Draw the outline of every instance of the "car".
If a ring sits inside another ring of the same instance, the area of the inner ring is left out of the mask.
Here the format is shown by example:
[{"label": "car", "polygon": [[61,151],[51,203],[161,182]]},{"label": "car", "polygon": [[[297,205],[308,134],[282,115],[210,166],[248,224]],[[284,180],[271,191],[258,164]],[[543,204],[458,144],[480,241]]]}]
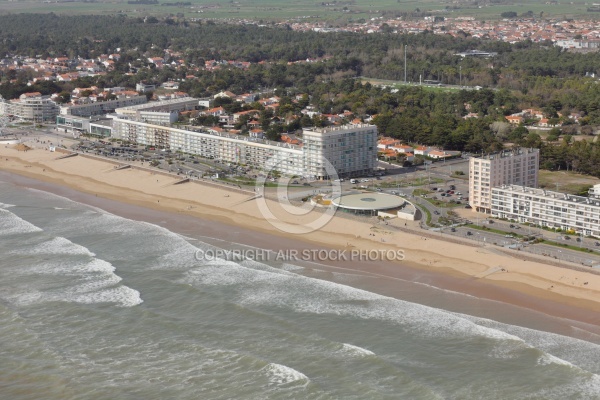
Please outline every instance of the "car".
[{"label": "car", "polygon": [[471,231],[467,231],[467,235],[469,236],[473,235]]},{"label": "car", "polygon": [[578,242],[581,242],[582,241],[580,237],[576,238],[577,243]]},{"label": "car", "polygon": [[396,195],[399,193],[396,191],[391,191],[391,194]]},{"label": "car", "polygon": [[458,195],[462,195],[462,193],[460,192],[455,193]]},{"label": "car", "polygon": [[456,232],[456,230],[453,226],[451,229],[451,232]]},{"label": "car", "polygon": [[508,234],[503,237],[507,238],[514,238],[514,236],[510,234]]},{"label": "car", "polygon": [[292,184],[298,184],[300,183],[296,180],[292,181]]},{"label": "car", "polygon": [[376,191],[378,192],[382,192],[382,189],[381,188],[377,188]]},{"label": "car", "polygon": [[511,228],[515,228],[515,225],[514,224],[510,224],[509,227]]},{"label": "car", "polygon": [[456,201],[456,204],[462,204],[462,202],[460,201]]},{"label": "car", "polygon": [[436,190],[439,188],[435,187],[431,189],[434,191],[438,191]]},{"label": "car", "polygon": [[450,185],[450,189],[453,190],[457,189],[456,188],[455,185]]},{"label": "car", "polygon": [[472,205],[471,207],[468,203],[466,206],[465,204],[465,209],[472,209]]},{"label": "car", "polygon": [[440,215],[440,212],[436,210],[434,212],[435,215]]},{"label": "car", "polygon": [[595,242],[595,246],[600,246],[600,242]]}]

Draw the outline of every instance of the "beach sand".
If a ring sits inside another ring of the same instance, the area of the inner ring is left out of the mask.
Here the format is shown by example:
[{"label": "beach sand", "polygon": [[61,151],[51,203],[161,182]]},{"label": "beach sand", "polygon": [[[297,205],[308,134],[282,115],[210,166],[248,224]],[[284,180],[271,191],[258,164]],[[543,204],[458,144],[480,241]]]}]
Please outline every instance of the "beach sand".
[{"label": "beach sand", "polygon": [[[194,182],[175,185],[181,178],[135,168],[115,169],[115,163],[81,156],[59,159],[63,154],[38,148],[24,152],[4,145],[0,150],[0,170],[36,180],[21,179],[9,174],[11,182],[66,195],[65,186],[81,193],[79,201],[101,207],[117,214],[156,223],[164,222],[172,215],[180,231],[200,230],[209,236],[269,249],[295,249],[382,250],[403,250],[403,261],[353,261],[317,260],[334,268],[342,268],[389,277],[391,286],[394,278],[427,281],[448,289],[519,306],[600,327],[600,275],[589,272],[582,268],[566,268],[545,264],[542,258],[523,260],[518,251],[509,256],[492,245],[476,246],[472,243],[462,244],[442,240],[429,234],[407,233],[393,228],[393,224],[400,226],[399,220],[386,225],[377,223],[374,218],[365,219],[335,217],[319,230],[301,235],[282,232],[271,225],[263,215],[252,191],[235,190]],[[290,215],[277,201],[265,200],[275,218],[293,225],[305,224],[320,216],[320,212],[303,215]],[[73,191],[67,197],[78,197]],[[386,289],[393,295],[393,286]],[[296,206],[296,211],[304,211]]]}]

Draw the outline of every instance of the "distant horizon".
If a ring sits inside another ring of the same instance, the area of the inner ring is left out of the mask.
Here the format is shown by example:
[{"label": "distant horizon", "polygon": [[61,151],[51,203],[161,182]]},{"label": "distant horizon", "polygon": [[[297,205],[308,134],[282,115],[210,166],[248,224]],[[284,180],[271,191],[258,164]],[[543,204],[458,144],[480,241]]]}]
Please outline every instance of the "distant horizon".
[{"label": "distant horizon", "polygon": [[523,1],[510,4],[494,4],[477,7],[466,3],[449,5],[440,1],[431,1],[424,2],[393,0],[381,0],[374,5],[365,0],[315,2],[310,0],[302,0],[287,4],[271,0],[259,0],[251,4],[246,2],[225,0],[186,0],[182,1],[170,0],[161,0],[156,3],[152,0],[129,0],[116,4],[110,1],[56,1],[44,0],[20,1],[0,0],[0,14],[15,13],[55,13],[60,15],[119,14],[126,14],[133,17],[153,16],[162,17],[166,16],[222,20],[247,19],[258,21],[289,21],[294,19],[300,22],[331,21],[337,23],[351,23],[361,19],[383,18],[389,19],[410,13],[420,20],[427,15],[445,17],[473,17],[478,20],[502,20],[502,13],[512,12],[520,16],[529,13],[536,18],[589,19],[596,20],[600,18],[600,13],[594,14],[589,10],[595,7],[582,1],[552,4],[534,1]]}]

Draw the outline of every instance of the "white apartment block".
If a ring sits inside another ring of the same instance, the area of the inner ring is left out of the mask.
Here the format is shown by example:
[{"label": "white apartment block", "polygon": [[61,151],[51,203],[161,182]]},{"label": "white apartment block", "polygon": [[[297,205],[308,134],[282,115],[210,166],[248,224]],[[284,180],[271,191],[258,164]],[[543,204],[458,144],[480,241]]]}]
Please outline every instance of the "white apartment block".
[{"label": "white apartment block", "polygon": [[135,96],[131,97],[123,97],[118,99],[105,101],[101,101],[84,104],[65,106],[61,107],[60,112],[61,115],[69,115],[87,117],[110,113],[121,107],[140,105],[147,103],[147,99],[146,96]]},{"label": "white apartment block", "polygon": [[184,98],[179,98],[147,103],[125,107],[116,108],[115,112],[121,115],[125,115],[134,119],[139,111],[166,112],[179,112],[193,110],[197,108],[199,104],[199,99],[188,97],[182,97]]},{"label": "white apartment block", "polygon": [[492,189],[492,215],[499,218],[512,219],[523,223],[527,222],[546,227],[564,230],[573,230],[584,235],[600,236],[600,197],[585,197],[572,195],[540,189],[515,185],[504,185]]},{"label": "white apartment block", "polygon": [[377,126],[365,124],[355,124],[336,127],[316,128],[303,130],[303,142],[305,175],[317,179],[331,179],[330,172],[327,168],[327,161],[333,166],[339,177],[370,175],[377,168]]},{"label": "white apartment block", "polygon": [[250,165],[260,169],[275,170],[286,175],[303,175],[303,152],[300,146],[223,133],[214,133],[191,131],[164,126],[154,125],[141,122],[115,118],[113,122],[113,136],[125,140],[142,145],[153,146],[193,154],[212,159],[239,164]]},{"label": "white apartment block", "polygon": [[59,111],[59,107],[48,96],[24,94],[18,99],[10,100],[5,100],[0,97],[0,115],[12,116],[26,122],[39,123],[50,121],[54,121]]},{"label": "white apartment block", "polygon": [[302,146],[225,133],[211,133],[203,131],[192,131],[134,121],[117,117],[113,119],[113,137],[143,145],[152,146],[199,155],[203,157],[239,164],[247,165],[257,168],[271,171],[275,170],[286,175],[298,175],[318,179],[328,179],[329,177],[323,161],[327,158],[335,168],[341,169],[340,176],[351,174],[358,175],[372,172],[376,165],[376,149],[377,128],[371,125],[350,125],[341,127],[304,131],[304,145]]},{"label": "white apartment block", "polygon": [[532,187],[538,187],[539,155],[539,149],[517,148],[518,149],[507,150],[481,157],[471,157],[469,167],[469,203],[474,211],[490,213],[492,207],[491,200],[492,188],[504,185],[518,185]]}]

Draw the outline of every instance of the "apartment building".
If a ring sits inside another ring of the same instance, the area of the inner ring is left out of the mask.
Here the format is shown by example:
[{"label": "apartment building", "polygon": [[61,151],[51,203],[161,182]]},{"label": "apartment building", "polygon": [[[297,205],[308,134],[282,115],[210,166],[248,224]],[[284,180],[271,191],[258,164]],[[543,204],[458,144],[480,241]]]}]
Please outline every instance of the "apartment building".
[{"label": "apartment building", "polygon": [[58,115],[56,118],[56,128],[67,133],[72,133],[76,136],[83,134],[89,134],[100,137],[110,137],[112,130],[112,120],[108,118],[100,116],[84,117],[69,115]]},{"label": "apartment building", "polygon": [[284,175],[299,175],[319,179],[328,179],[331,173],[325,167],[325,159],[329,160],[334,167],[340,169],[340,175],[371,173],[376,168],[376,144],[377,130],[375,126],[367,125],[351,125],[340,127],[304,131],[304,145],[278,142],[215,131],[197,131],[178,129],[173,127],[157,125],[116,117],[113,120],[113,137],[144,145],[152,146],[199,155],[203,157],[239,164],[247,165],[270,171],[276,170]]},{"label": "apartment building", "polygon": [[573,230],[584,235],[600,236],[600,197],[596,197],[594,192],[589,193],[593,195],[589,197],[578,196],[518,185],[503,185],[492,189],[491,204],[491,214],[495,217],[512,219],[523,223],[527,222],[546,227],[564,230]]},{"label": "apartment building", "polygon": [[327,166],[327,160],[340,177],[358,176],[371,174],[377,167],[377,129],[375,125],[361,124],[348,125],[322,128],[305,129],[302,136],[303,142],[305,175],[317,179],[330,179],[332,171]]},{"label": "apartment building", "polygon": [[171,111],[179,112],[193,110],[197,108],[200,100],[192,97],[184,97],[180,98],[166,100],[151,102],[143,104],[125,107],[117,108],[115,113],[130,116],[135,116],[138,111],[173,112]]},{"label": "apartment building", "polygon": [[41,123],[49,121],[53,121],[58,114],[60,108],[47,96],[42,96],[40,92],[23,93],[18,99],[6,100],[0,97],[0,115],[11,116],[25,122],[37,123]]},{"label": "apartment building", "polygon": [[60,112],[61,115],[69,115],[87,117],[106,114],[114,111],[119,108],[128,106],[141,105],[147,103],[147,99],[146,96],[138,96],[128,97],[122,96],[124,97],[113,100],[93,102],[91,103],[65,106],[61,107]]},{"label": "apartment building", "polygon": [[142,145],[153,146],[193,154],[212,159],[238,164],[249,165],[258,168],[277,171],[287,175],[303,175],[303,153],[300,146],[270,141],[231,134],[215,132],[184,130],[166,126],[154,125],[115,117],[113,121],[113,136],[125,140]]},{"label": "apartment building", "polygon": [[474,211],[490,213],[492,206],[491,202],[492,188],[504,185],[518,185],[537,188],[538,182],[539,160],[539,149],[517,148],[487,155],[480,157],[471,157],[469,167],[469,202]]}]

